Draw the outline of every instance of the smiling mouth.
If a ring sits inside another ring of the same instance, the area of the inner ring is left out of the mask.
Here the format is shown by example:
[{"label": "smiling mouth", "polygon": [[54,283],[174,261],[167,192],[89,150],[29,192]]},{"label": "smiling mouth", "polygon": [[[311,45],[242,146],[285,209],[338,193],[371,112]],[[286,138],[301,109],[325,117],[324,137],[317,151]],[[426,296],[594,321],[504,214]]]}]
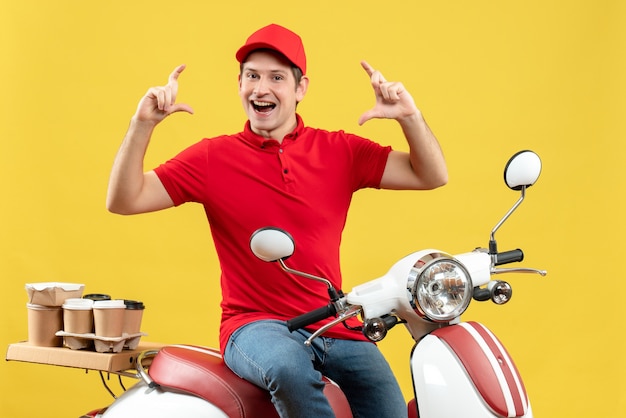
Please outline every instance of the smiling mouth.
[{"label": "smiling mouth", "polygon": [[276,104],[270,102],[258,101],[252,101],[252,106],[254,107],[255,111],[262,113],[268,113],[273,110],[276,106]]}]

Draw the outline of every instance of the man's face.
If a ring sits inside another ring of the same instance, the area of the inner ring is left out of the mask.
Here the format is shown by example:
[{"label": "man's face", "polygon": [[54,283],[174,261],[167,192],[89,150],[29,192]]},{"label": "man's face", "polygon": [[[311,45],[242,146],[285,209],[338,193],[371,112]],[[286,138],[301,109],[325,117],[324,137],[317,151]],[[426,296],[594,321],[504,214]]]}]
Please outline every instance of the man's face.
[{"label": "man's face", "polygon": [[253,131],[262,136],[280,141],[296,127],[296,104],[304,98],[308,84],[308,80],[304,75],[297,86],[290,62],[279,54],[266,51],[257,51],[251,53],[243,64],[239,80],[239,94],[245,111],[249,119]]}]

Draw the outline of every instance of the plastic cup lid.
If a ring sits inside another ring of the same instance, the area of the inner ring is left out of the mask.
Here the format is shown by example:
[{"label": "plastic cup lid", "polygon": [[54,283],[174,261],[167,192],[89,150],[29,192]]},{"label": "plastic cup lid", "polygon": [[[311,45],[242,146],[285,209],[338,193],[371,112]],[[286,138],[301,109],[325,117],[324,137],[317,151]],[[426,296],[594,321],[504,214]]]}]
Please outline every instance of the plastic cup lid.
[{"label": "plastic cup lid", "polygon": [[67,298],[62,306],[64,309],[77,310],[91,310],[93,307],[94,301],[90,299],[76,298]]},{"label": "plastic cup lid", "polygon": [[117,300],[108,300],[94,301],[93,306],[94,309],[116,309],[120,308],[125,309],[126,307],[124,300],[119,299]]},{"label": "plastic cup lid", "polygon": [[143,302],[134,300],[124,300],[125,306],[126,304],[126,309],[133,310],[140,310],[145,309]]},{"label": "plastic cup lid", "polygon": [[88,294],[83,296],[84,299],[90,299],[95,301],[102,300],[111,300],[111,296],[106,294]]}]

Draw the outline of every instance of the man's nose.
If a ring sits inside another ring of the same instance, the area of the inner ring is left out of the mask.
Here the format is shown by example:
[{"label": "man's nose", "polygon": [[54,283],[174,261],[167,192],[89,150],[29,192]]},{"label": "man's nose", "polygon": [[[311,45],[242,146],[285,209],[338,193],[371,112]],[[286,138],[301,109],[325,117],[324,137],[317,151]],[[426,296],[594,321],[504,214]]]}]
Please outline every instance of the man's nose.
[{"label": "man's nose", "polygon": [[269,90],[269,86],[268,81],[265,77],[260,77],[255,85],[254,92],[257,96],[260,96],[266,94]]}]

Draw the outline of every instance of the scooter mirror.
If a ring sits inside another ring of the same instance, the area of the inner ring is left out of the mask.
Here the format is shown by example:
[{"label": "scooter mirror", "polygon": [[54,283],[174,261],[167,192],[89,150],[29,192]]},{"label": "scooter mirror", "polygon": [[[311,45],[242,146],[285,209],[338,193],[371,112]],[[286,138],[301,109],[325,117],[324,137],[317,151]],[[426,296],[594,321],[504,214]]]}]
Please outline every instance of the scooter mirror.
[{"label": "scooter mirror", "polygon": [[532,151],[527,150],[525,151],[521,151],[512,156],[506,164],[504,172],[504,180],[508,187],[514,190],[520,190],[524,187],[530,187],[536,182],[541,172],[542,165],[539,156]]},{"label": "scooter mirror", "polygon": [[290,257],[295,252],[295,244],[293,239],[290,234],[280,228],[272,227],[264,227],[254,232],[251,237],[250,242],[250,248],[256,257],[264,261],[273,262]]}]

